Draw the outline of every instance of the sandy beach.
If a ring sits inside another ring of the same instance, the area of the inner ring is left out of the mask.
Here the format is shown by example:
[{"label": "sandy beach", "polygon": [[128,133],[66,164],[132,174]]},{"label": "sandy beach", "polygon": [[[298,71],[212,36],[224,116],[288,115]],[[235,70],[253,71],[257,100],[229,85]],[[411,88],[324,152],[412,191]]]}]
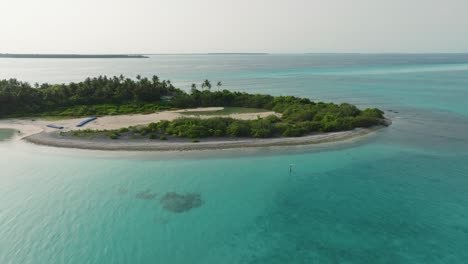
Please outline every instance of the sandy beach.
[{"label": "sandy beach", "polygon": [[[166,111],[143,115],[142,114],[110,116],[101,117],[81,128],[75,126],[85,118],[68,119],[52,121],[41,119],[10,119],[0,120],[0,128],[15,129],[18,133],[14,140],[23,140],[36,144],[57,147],[102,150],[159,151],[217,149],[298,145],[315,144],[347,140],[366,135],[377,130],[382,127],[376,127],[368,129],[356,129],[349,131],[316,134],[294,138],[287,137],[261,139],[243,138],[214,138],[202,139],[197,143],[192,143],[190,139],[170,138],[166,141],[145,139],[115,140],[100,137],[88,138],[64,136],[60,135],[60,131],[70,131],[82,129],[109,130],[132,126],[145,125],[163,120],[172,120],[182,117],[190,117],[189,112],[217,111],[224,109],[221,107],[208,107],[170,111]],[[261,112],[259,113],[248,113],[225,115],[233,118],[247,120],[279,114],[272,112]],[[64,130],[59,130],[47,127],[48,123],[63,126]],[[209,118],[214,116],[200,115],[199,118]]]},{"label": "sandy beach", "polygon": [[281,115],[274,112],[244,113],[225,115],[190,115],[190,112],[207,112],[223,110],[223,107],[207,107],[205,108],[197,108],[168,111],[163,111],[150,114],[119,115],[113,116],[106,116],[100,117],[96,120],[87,124],[83,127],[76,127],[77,124],[87,118],[80,118],[56,120],[50,120],[38,118],[4,119],[0,121],[0,128],[9,128],[19,131],[19,138],[24,138],[42,132],[56,132],[57,129],[47,127],[47,125],[52,124],[65,127],[64,129],[59,131],[70,131],[83,129],[104,130],[110,130],[133,126],[146,125],[153,122],[158,122],[164,120],[172,121],[172,120],[183,117],[189,117],[210,118],[219,116],[226,117],[230,117],[236,119],[249,120],[266,117],[270,115]]},{"label": "sandy beach", "polygon": [[100,138],[62,138],[56,133],[41,132],[24,138],[27,141],[36,144],[56,147],[100,150],[115,150],[138,151],[176,151],[199,150],[240,148],[261,147],[284,146],[305,145],[344,141],[364,136],[374,132],[384,126],[368,129],[356,129],[349,131],[327,133],[323,133],[294,138],[286,137],[278,138],[256,139],[248,138],[244,139],[216,138],[201,139],[199,143],[194,143],[187,139],[169,140],[165,141],[144,139],[144,140],[135,139],[133,140],[115,140]]}]

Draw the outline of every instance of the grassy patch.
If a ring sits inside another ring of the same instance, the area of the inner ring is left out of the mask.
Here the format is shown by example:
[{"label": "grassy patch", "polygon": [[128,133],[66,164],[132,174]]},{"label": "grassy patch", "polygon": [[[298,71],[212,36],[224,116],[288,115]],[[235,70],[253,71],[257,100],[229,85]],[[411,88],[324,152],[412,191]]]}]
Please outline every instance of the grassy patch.
[{"label": "grassy patch", "polygon": [[51,116],[45,115],[47,116],[40,116],[41,119],[48,121],[57,121],[71,119],[75,118],[77,117],[69,116]]},{"label": "grassy patch", "polygon": [[147,104],[129,104],[115,105],[111,104],[89,105],[81,105],[64,108],[60,108],[52,111],[48,111],[40,114],[39,116],[46,119],[51,121],[56,120],[66,119],[87,116],[102,116],[113,115],[136,114],[148,114],[160,111],[171,109],[172,108],[162,103],[149,103]]},{"label": "grassy patch", "polygon": [[235,114],[254,113],[267,112],[271,110],[267,110],[258,108],[253,108],[233,107],[225,107],[225,108],[221,110],[211,111],[194,111],[180,112],[180,114],[189,115],[208,115],[206,116],[215,115],[226,115]]},{"label": "grassy patch", "polygon": [[119,138],[121,136],[117,133],[112,133],[109,135],[109,139],[110,138],[114,140]]}]

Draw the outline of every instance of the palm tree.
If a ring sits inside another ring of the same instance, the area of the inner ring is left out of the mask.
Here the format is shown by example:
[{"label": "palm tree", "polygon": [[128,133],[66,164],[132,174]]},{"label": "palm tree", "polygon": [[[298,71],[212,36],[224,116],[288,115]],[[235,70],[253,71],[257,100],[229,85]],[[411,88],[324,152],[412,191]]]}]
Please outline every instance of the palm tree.
[{"label": "palm tree", "polygon": [[212,86],[211,85],[210,81],[209,80],[205,80],[202,84],[202,88],[208,88],[206,89],[210,90]]},{"label": "palm tree", "polygon": [[219,91],[221,86],[222,86],[222,82],[220,81],[217,82],[218,91]]},{"label": "palm tree", "polygon": [[159,82],[159,77],[155,75],[152,77],[153,84],[154,83],[155,84]]},{"label": "palm tree", "polygon": [[197,91],[197,87],[195,83],[192,83],[191,88],[191,93],[193,94]]},{"label": "palm tree", "polygon": [[137,75],[136,78],[138,80],[142,79],[141,78],[141,75]]}]

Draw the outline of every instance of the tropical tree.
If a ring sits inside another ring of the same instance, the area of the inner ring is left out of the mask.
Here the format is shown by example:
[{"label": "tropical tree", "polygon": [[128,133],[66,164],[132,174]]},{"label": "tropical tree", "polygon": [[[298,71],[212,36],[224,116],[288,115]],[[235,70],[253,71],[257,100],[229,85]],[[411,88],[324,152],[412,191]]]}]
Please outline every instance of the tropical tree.
[{"label": "tropical tree", "polygon": [[197,90],[197,85],[194,83],[192,83],[191,88],[191,94],[194,94]]},{"label": "tropical tree", "polygon": [[159,77],[155,75],[153,75],[152,80],[154,84],[160,83],[159,82]]},{"label": "tropical tree", "polygon": [[206,89],[210,90],[212,86],[209,80],[205,80],[202,84],[202,88],[208,88]]},{"label": "tropical tree", "polygon": [[217,82],[218,91],[219,91],[221,86],[222,86],[222,82],[220,81]]}]

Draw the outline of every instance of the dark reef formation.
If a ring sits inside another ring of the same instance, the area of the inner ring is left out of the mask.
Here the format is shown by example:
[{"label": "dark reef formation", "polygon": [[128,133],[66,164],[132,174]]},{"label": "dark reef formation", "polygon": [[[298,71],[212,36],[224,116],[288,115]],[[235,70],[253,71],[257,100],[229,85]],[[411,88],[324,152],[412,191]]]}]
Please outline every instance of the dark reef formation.
[{"label": "dark reef formation", "polygon": [[170,211],[176,213],[182,213],[201,206],[203,202],[200,194],[195,193],[185,194],[179,194],[174,192],[170,192],[161,197],[160,202],[162,206],[165,210]]}]

